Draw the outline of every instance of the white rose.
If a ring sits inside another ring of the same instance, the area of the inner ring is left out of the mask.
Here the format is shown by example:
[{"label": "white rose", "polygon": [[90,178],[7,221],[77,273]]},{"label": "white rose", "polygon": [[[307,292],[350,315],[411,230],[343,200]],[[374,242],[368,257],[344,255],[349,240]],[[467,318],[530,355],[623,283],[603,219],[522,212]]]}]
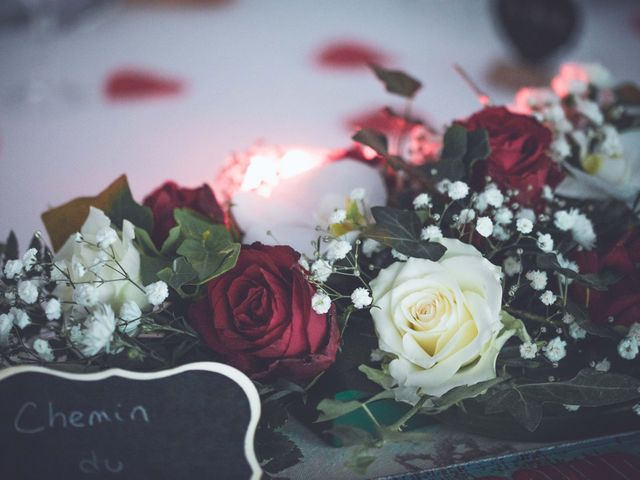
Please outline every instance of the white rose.
[{"label": "white rose", "polygon": [[513,331],[508,330],[501,334],[502,324],[500,318],[502,291],[500,280],[500,268],[490,263],[474,247],[453,239],[444,239],[440,242],[448,248],[445,254],[438,262],[411,257],[407,262],[397,262],[382,270],[370,284],[373,292],[374,304],[371,313],[379,340],[379,349],[398,356],[389,365],[389,370],[401,390],[410,387],[428,395],[440,396],[457,386],[475,384],[496,377],[495,363],[498,353]]},{"label": "white rose", "polygon": [[563,164],[569,173],[556,189],[556,194],[570,198],[583,199],[602,199],[613,198],[626,202],[631,208],[640,189],[640,130],[630,130],[620,134],[619,139],[622,151],[621,156],[611,157],[601,153],[590,155],[583,161],[583,165],[588,172],[579,169],[567,163]]},{"label": "white rose", "polygon": [[[97,297],[93,303],[109,304],[117,311],[126,300],[134,301],[142,310],[149,305],[145,292],[136,287],[131,281],[125,280],[120,271],[121,266],[133,281],[142,286],[140,275],[140,255],[133,241],[135,236],[133,224],[126,220],[122,224],[122,236],[110,244],[108,249],[104,250],[95,247],[99,233],[110,227],[112,221],[100,210],[91,206],[90,212],[80,231],[85,242],[77,242],[74,235],[70,236],[59,252],[55,256],[54,261],[63,270],[69,274],[72,281],[81,285],[94,285]],[[62,280],[53,293],[62,303],[74,301],[74,288]],[[74,264],[85,265],[83,269],[73,268]],[[113,252],[117,263],[108,256]],[[100,278],[106,281],[100,284]],[[85,282],[97,282],[91,284]]]}]

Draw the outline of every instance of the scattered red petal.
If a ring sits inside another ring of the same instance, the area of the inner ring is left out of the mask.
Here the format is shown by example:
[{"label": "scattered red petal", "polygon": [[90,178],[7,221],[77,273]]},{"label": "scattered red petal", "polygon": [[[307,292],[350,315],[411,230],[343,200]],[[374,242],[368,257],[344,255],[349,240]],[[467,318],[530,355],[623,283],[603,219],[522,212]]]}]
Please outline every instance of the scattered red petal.
[{"label": "scattered red petal", "polygon": [[351,131],[355,131],[362,128],[369,128],[374,129],[389,135],[397,135],[404,129],[411,127],[405,120],[392,116],[383,108],[375,108],[363,112],[353,117],[346,119],[345,124],[346,128]]},{"label": "scattered red petal", "polygon": [[324,68],[333,69],[356,69],[368,66],[370,64],[386,64],[389,60],[389,56],[383,52],[374,47],[358,41],[343,40],[330,43],[321,49],[316,55],[316,60],[318,64]]},{"label": "scattered red petal", "polygon": [[120,69],[108,75],[104,85],[104,93],[107,98],[112,101],[147,99],[152,97],[177,95],[183,91],[184,85],[182,81],[174,78],[169,78],[147,71],[135,69]]}]

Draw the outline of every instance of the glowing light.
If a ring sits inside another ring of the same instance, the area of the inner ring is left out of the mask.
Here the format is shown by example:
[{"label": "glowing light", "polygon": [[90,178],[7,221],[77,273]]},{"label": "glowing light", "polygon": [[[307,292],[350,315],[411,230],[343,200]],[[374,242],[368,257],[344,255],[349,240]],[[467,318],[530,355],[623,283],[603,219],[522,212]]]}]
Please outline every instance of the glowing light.
[{"label": "glowing light", "polygon": [[265,197],[270,196],[271,192],[279,183],[281,179],[290,178],[301,174],[319,166],[325,161],[326,155],[319,152],[312,152],[300,149],[292,149],[283,151],[266,150],[259,153],[252,154],[250,158],[240,186],[240,191],[254,191]]}]

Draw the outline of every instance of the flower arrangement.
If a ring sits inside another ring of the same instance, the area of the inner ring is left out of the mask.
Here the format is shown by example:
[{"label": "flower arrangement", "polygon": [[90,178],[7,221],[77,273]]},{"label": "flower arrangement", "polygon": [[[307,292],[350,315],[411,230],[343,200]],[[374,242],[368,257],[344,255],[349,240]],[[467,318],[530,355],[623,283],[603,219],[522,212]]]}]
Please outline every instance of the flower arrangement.
[{"label": "flower arrangement", "polygon": [[640,198],[640,90],[630,83],[616,86],[610,73],[598,65],[567,64],[546,88],[521,89],[511,106],[488,106],[440,131],[411,116],[410,106],[422,84],[403,72],[373,67],[387,90],[407,101],[403,115],[388,108],[385,113],[399,128],[395,139],[371,128],[357,131],[352,148],[337,152],[261,147],[230,160],[218,183],[218,198],[207,184],[191,190],[168,182],[149,194],[141,205],[135,202],[123,176],[96,197],[76,199],[42,214],[51,247],[37,233],[27,251],[20,256],[14,234],[1,246],[2,276],[0,283],[0,365],[34,363],[81,372],[118,366],[147,371],[203,359],[226,361],[254,379],[262,396],[263,415],[256,445],[265,470],[274,474],[299,460],[302,454],[281,429],[289,412],[321,422],[341,444],[359,443],[351,467],[363,469],[375,458],[370,449],[400,437],[419,441],[420,435],[407,431],[420,416],[430,416],[490,435],[515,436],[537,431],[550,440],[567,434],[565,427],[594,415],[617,428],[613,415],[634,426],[640,413],[640,269],[638,205]]}]

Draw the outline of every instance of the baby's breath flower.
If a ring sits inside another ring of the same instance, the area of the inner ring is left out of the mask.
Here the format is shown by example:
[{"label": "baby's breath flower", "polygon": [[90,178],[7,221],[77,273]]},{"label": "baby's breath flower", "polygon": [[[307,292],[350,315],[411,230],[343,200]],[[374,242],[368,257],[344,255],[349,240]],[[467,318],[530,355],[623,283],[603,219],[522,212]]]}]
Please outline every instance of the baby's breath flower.
[{"label": "baby's breath flower", "polygon": [[353,304],[356,309],[362,309],[372,304],[372,298],[368,289],[361,287],[354,289],[351,295],[351,299]]},{"label": "baby's breath flower", "polygon": [[575,221],[571,230],[574,240],[583,247],[588,250],[592,249],[595,244],[596,236],[592,222],[583,214],[577,214],[575,217]]},{"label": "baby's breath flower", "polygon": [[470,222],[474,220],[476,215],[474,210],[466,208],[461,210],[459,215],[458,220],[460,224],[465,224]]},{"label": "baby's breath flower", "polygon": [[310,266],[305,256],[300,256],[298,263],[304,270],[308,271],[310,270]]},{"label": "baby's breath flower", "polygon": [[469,186],[465,182],[459,181],[454,181],[448,188],[448,192],[449,197],[453,200],[459,200],[464,199],[468,195],[469,191]]},{"label": "baby's breath flower", "polygon": [[487,203],[491,206],[496,208],[501,207],[504,202],[504,196],[498,188],[494,186],[491,186],[485,190],[483,194]]},{"label": "baby's breath flower", "polygon": [[526,359],[531,359],[535,358],[538,351],[538,345],[532,342],[525,342],[520,345],[519,350],[521,358]]},{"label": "baby's breath flower", "polygon": [[628,360],[633,360],[638,354],[639,349],[638,342],[634,337],[625,337],[619,342],[618,347],[618,353],[621,358]]},{"label": "baby's breath flower", "polygon": [[448,179],[443,179],[436,184],[436,189],[442,194],[443,194],[447,193],[448,189],[452,182]]},{"label": "baby's breath flower", "polygon": [[392,258],[393,256],[396,260],[403,261],[407,261],[409,257],[406,255],[400,252],[395,249],[392,249],[391,252]]},{"label": "baby's breath flower", "polygon": [[516,228],[520,233],[525,234],[530,234],[533,229],[533,224],[530,219],[524,218],[519,218],[516,223]]},{"label": "baby's breath flower", "polygon": [[632,408],[632,410],[635,414],[640,416],[640,403],[636,403]]},{"label": "baby's breath flower", "polygon": [[563,404],[564,407],[567,411],[572,412],[579,410],[580,406],[578,405]]},{"label": "baby's breath flower", "polygon": [[538,232],[537,235],[537,245],[543,252],[548,253],[552,251],[554,247],[554,242],[550,234],[547,233],[545,234]]},{"label": "baby's breath flower", "polygon": [[564,231],[568,231],[572,229],[575,223],[576,219],[576,210],[572,209],[571,211],[562,210],[555,212],[554,217],[554,224],[559,230]]},{"label": "baby's breath flower", "polygon": [[630,327],[627,336],[635,338],[638,343],[640,344],[640,323],[634,322]]},{"label": "baby's breath flower", "polygon": [[492,232],[492,236],[494,236],[497,240],[501,241],[505,241],[509,239],[511,235],[510,232],[501,225],[494,225],[493,231]]},{"label": "baby's breath flower", "polygon": [[124,302],[120,309],[119,314],[119,318],[127,322],[131,322],[137,320],[142,316],[142,312],[138,304],[133,301],[129,300]]},{"label": "baby's breath flower", "polygon": [[550,290],[546,290],[543,294],[541,294],[539,298],[541,302],[545,305],[549,306],[555,303],[555,302],[557,298],[555,294]]},{"label": "baby's breath flower", "polygon": [[384,247],[380,242],[372,239],[368,238],[363,241],[362,246],[362,253],[367,257],[371,257],[375,253],[379,251]]},{"label": "baby's breath flower", "polygon": [[587,333],[586,330],[581,327],[580,326],[577,322],[574,322],[570,325],[569,330],[569,335],[573,338],[577,340],[580,340],[585,338]]},{"label": "baby's breath flower", "polygon": [[117,232],[109,226],[99,230],[96,234],[96,243],[99,248],[104,249],[109,247],[119,239]]},{"label": "baby's breath flower", "polygon": [[103,350],[109,352],[113,334],[116,326],[115,315],[110,305],[100,304],[93,310],[91,317],[85,323],[85,327],[80,340],[82,353],[86,356],[93,356]]},{"label": "baby's breath flower", "polygon": [[351,244],[347,241],[334,239],[335,240],[331,240],[327,246],[326,256],[329,261],[334,261],[339,260],[345,258],[352,248]]},{"label": "baby's breath flower", "polygon": [[435,241],[439,240],[443,238],[443,234],[441,230],[438,226],[432,225],[426,227],[422,229],[421,234],[421,240]]},{"label": "baby's breath flower", "polygon": [[565,313],[562,319],[563,323],[567,324],[571,324],[575,319],[573,315],[569,313]]},{"label": "baby's breath flower", "polygon": [[494,219],[497,224],[504,225],[508,224],[512,221],[513,217],[513,212],[509,209],[505,207],[501,207],[496,211],[494,215]]},{"label": "baby's breath flower", "polygon": [[36,302],[38,298],[38,289],[34,281],[30,280],[23,280],[18,283],[17,290],[18,295],[23,302],[27,304],[32,304]]},{"label": "baby's breath flower", "polygon": [[7,314],[3,313],[4,314],[0,314],[0,346],[5,345],[8,343],[11,330],[13,326],[13,320],[11,316]]},{"label": "baby's breath flower", "polygon": [[528,272],[527,272],[525,276],[530,282],[531,287],[535,290],[544,290],[546,287],[548,279],[546,272],[538,270],[533,270]]},{"label": "baby's breath flower", "polygon": [[25,271],[30,271],[37,262],[37,250],[34,248],[29,248],[22,257],[22,261]]},{"label": "baby's breath flower", "polygon": [[347,214],[346,210],[342,209],[337,209],[332,212],[332,213],[329,218],[329,223],[330,225],[335,224],[339,224],[345,221],[347,217]]},{"label": "baby's breath flower", "polygon": [[330,310],[331,306],[331,299],[326,293],[322,291],[318,291],[313,295],[311,303],[312,303],[312,308],[316,313],[321,314],[326,314]]},{"label": "baby's breath flower", "polygon": [[11,317],[13,322],[18,328],[23,329],[31,323],[30,317],[24,310],[16,308],[17,307],[12,307],[9,312],[9,316]]},{"label": "baby's breath flower", "polygon": [[79,305],[83,307],[88,308],[93,307],[98,301],[98,293],[97,288],[90,284],[83,284],[76,287],[73,292],[73,300]]},{"label": "baby's breath flower", "polygon": [[527,208],[521,208],[516,214],[516,218],[518,219],[523,218],[527,219],[533,223],[535,222],[536,218],[535,212],[531,209]]},{"label": "baby's breath flower", "polygon": [[71,263],[71,268],[73,273],[76,278],[80,278],[83,277],[87,270],[86,266],[79,260],[74,256]]},{"label": "baby's breath flower", "polygon": [[507,276],[512,276],[522,272],[522,264],[516,257],[510,256],[504,259],[503,268]]},{"label": "baby's breath flower", "polygon": [[21,274],[23,269],[23,263],[19,258],[14,260],[7,260],[4,267],[4,274],[7,279],[13,279]]},{"label": "baby's breath flower", "polygon": [[431,207],[432,205],[432,201],[430,195],[426,193],[422,193],[415,197],[413,201],[413,205],[416,210],[419,209],[426,209]]},{"label": "baby's breath flower", "polygon": [[609,371],[611,367],[611,363],[607,358],[603,358],[603,359],[595,364],[594,369],[601,372],[607,372]]},{"label": "baby's breath flower", "polygon": [[55,358],[52,351],[51,347],[48,341],[40,338],[37,338],[33,343],[33,349],[38,355],[41,359],[47,362],[52,362]]},{"label": "baby's breath flower", "polygon": [[485,217],[479,217],[476,223],[476,230],[480,235],[484,237],[488,237],[492,234],[493,230],[493,223],[489,217],[483,216]]},{"label": "baby's breath flower", "polygon": [[314,262],[311,267],[311,271],[312,277],[315,281],[321,282],[325,282],[333,272],[332,265],[324,259],[319,259]]},{"label": "baby's breath flower", "polygon": [[157,281],[145,287],[147,299],[153,306],[157,306],[162,304],[167,298],[169,293],[167,284],[163,281]]},{"label": "baby's breath flower", "polygon": [[544,348],[544,353],[548,360],[552,362],[557,362],[563,359],[566,355],[566,342],[559,337],[555,337],[547,343],[547,344]]},{"label": "baby's breath flower", "polygon": [[61,306],[60,301],[56,298],[52,298],[43,303],[43,309],[48,320],[52,321],[60,318],[61,314]]}]

